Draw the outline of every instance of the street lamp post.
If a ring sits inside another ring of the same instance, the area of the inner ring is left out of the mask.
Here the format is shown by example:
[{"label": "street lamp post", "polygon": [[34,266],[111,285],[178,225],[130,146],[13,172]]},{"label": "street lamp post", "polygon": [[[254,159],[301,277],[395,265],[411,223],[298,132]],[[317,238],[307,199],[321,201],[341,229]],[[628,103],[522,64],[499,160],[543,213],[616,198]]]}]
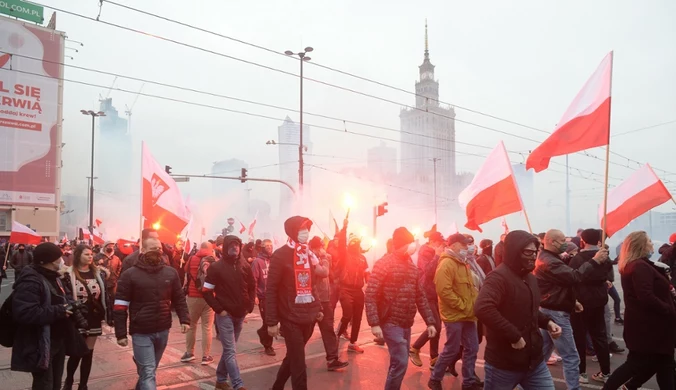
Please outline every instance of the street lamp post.
[{"label": "street lamp post", "polygon": [[312,59],[308,56],[306,54],[313,51],[313,47],[306,47],[303,52],[295,53],[289,50],[285,51],[285,54],[291,56],[298,56],[300,59],[300,125],[299,162],[299,190],[301,194],[303,193],[304,173],[303,148],[303,77],[303,63]]},{"label": "street lamp post", "polygon": [[92,120],[92,127],[91,125],[92,132],[91,139],[92,143],[91,150],[90,174],[89,189],[89,230],[93,235],[94,219],[94,188],[93,184],[94,180],[94,164],[95,142],[95,118],[105,116],[105,113],[101,111],[97,112],[90,110],[81,110],[81,114],[91,116]]}]

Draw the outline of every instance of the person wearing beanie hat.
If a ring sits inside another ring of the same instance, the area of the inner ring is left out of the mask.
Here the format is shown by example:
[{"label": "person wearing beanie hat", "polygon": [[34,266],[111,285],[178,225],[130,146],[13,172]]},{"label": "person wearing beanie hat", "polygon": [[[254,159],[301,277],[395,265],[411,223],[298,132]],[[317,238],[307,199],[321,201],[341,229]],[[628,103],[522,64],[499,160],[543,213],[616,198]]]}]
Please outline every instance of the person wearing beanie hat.
[{"label": "person wearing beanie hat", "polygon": [[334,371],[348,366],[350,363],[340,361],[338,357],[338,339],[333,328],[334,324],[334,315],[331,309],[331,291],[329,277],[331,271],[331,258],[325,250],[323,241],[319,236],[315,236],[310,241],[308,246],[319,261],[312,266],[313,274],[313,292],[321,303],[324,316],[318,324],[326,354],[326,363],[328,371]]},{"label": "person wearing beanie hat", "polygon": [[16,251],[12,254],[10,258],[9,265],[14,269],[15,281],[17,280],[18,276],[23,268],[33,263],[33,254],[27,250],[25,244],[19,244]]},{"label": "person wearing beanie hat", "polygon": [[485,275],[487,275],[496,268],[497,264],[493,256],[493,241],[489,239],[484,239],[480,241],[479,247],[481,250],[481,254],[477,260],[478,265],[481,267]]},{"label": "person wearing beanie hat", "polygon": [[357,236],[353,236],[348,240],[347,249],[339,248],[340,254],[338,262],[341,266],[340,289],[340,299],[341,307],[343,311],[340,323],[340,327],[336,333],[340,335],[347,332],[347,328],[350,323],[352,324],[351,333],[349,339],[348,352],[359,353],[364,353],[364,350],[356,343],[358,339],[360,328],[364,310],[364,296],[363,287],[369,276],[368,271],[368,264],[362,252],[361,245],[361,241]]},{"label": "person wearing beanie hat", "polygon": [[111,296],[115,296],[118,281],[122,270],[123,264],[119,257],[115,253],[115,242],[108,241],[104,243],[102,251],[94,256],[94,263],[103,268],[108,276],[105,282],[107,291],[111,292]]},{"label": "person wearing beanie hat", "polygon": [[578,254],[571,259],[569,263],[570,267],[580,272],[587,263],[596,264],[597,260],[601,260],[599,266],[594,266],[594,270],[590,274],[585,276],[585,283],[577,283],[574,287],[576,299],[580,302],[584,309],[581,313],[571,313],[571,324],[580,361],[579,370],[581,383],[588,383],[588,378],[586,370],[586,360],[587,332],[591,337],[593,346],[598,358],[601,371],[592,375],[592,379],[596,381],[605,382],[610,374],[610,349],[606,327],[605,312],[608,301],[608,288],[609,276],[612,271],[612,263],[608,260],[608,250],[600,247],[603,233],[600,229],[586,229],[581,232],[581,249]]},{"label": "person wearing beanie hat", "polygon": [[[428,239],[428,243],[422,245],[418,251],[417,267],[420,275],[419,283],[425,295],[434,317],[435,321],[435,328],[440,331],[441,329],[441,319],[439,313],[438,299],[434,282],[434,275],[438,264],[439,256],[443,251],[445,247],[444,239],[441,233],[436,230],[436,224],[431,231],[426,233]],[[430,368],[433,368],[439,354],[439,344],[440,332],[437,332],[434,338],[429,338],[428,332],[422,332],[412,346],[409,352],[409,356],[411,363],[418,367],[422,367],[422,361],[420,357],[420,350],[429,340],[430,344]],[[406,235],[406,242],[413,242],[413,236]]]},{"label": "person wearing beanie hat", "polygon": [[302,216],[292,216],[284,222],[284,229],[289,241],[274,252],[271,259],[268,274],[265,299],[266,307],[265,323],[268,327],[268,333],[272,338],[280,334],[280,322],[286,346],[286,355],[283,360],[272,388],[276,390],[283,390],[290,377],[294,389],[307,389],[307,372],[305,348],[314,330],[315,322],[323,320],[322,306],[312,290],[313,280],[311,270],[312,265],[317,263],[316,256],[310,254],[307,245],[310,238],[311,220]]},{"label": "person wearing beanie hat", "polygon": [[427,333],[429,338],[435,338],[437,331],[435,325],[436,319],[431,310],[427,299],[420,285],[420,270],[412,263],[411,256],[418,247],[413,236],[404,226],[395,230],[392,238],[393,246],[393,253],[386,255],[375,263],[366,289],[365,298],[367,320],[375,337],[384,339],[390,356],[390,364],[386,381],[385,389],[400,389],[407,369],[408,363],[409,346],[411,341],[411,330],[417,310],[428,326]]},{"label": "person wearing beanie hat", "polygon": [[[59,270],[62,265],[62,251],[55,243],[46,242],[39,245],[34,249],[33,264],[25,267],[17,278],[12,296],[12,308],[17,327],[13,343],[11,362],[11,370],[32,373],[33,379],[32,389],[52,390],[60,387],[64,368],[66,345],[65,335],[69,333],[67,328],[72,325],[67,318],[72,312],[67,310],[71,301],[66,295],[60,282]],[[49,294],[49,305],[46,298]]]}]

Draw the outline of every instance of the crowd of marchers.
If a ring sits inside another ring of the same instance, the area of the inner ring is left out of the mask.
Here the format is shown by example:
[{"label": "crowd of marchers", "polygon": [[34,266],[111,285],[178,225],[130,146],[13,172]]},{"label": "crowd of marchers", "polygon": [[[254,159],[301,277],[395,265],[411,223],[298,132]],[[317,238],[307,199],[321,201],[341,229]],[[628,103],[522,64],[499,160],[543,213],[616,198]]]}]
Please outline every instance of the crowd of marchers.
[{"label": "crowd of marchers", "polygon": [[[653,263],[654,246],[646,232],[633,232],[626,237],[612,260],[600,229],[580,229],[576,237],[567,237],[558,229],[535,235],[521,230],[502,235],[497,245],[485,238],[476,245],[472,235],[455,233],[446,237],[434,227],[426,233],[423,246],[404,226],[395,230],[387,243],[387,253],[369,269],[359,237],[348,233],[347,219],[331,241],[311,236],[312,220],[297,215],[283,224],[288,241],[276,249],[270,239],[244,243],[235,235],[222,236],[187,249],[180,240],[172,245],[160,241],[156,230],[145,229],[136,247],[119,247],[112,241],[93,247],[80,242],[53,244],[0,246],[10,263],[2,265],[3,277],[8,266],[16,270],[13,291],[0,310],[1,344],[12,348],[11,370],[32,373],[34,389],[56,390],[87,389],[97,337],[103,335],[103,324],[113,327],[118,345],[126,347],[131,343],[138,374],[136,389],[156,389],[156,371],[166,347],[174,311],[186,340],[182,363],[191,364],[195,359],[197,326],[201,325],[201,365],[211,365],[212,328],[223,347],[216,371],[216,389],[246,389],[237,362],[236,345],[247,317],[258,306],[263,324],[257,331],[265,355],[276,355],[272,340],[282,336],[287,350],[271,389],[282,390],[289,379],[294,390],[308,389],[304,347],[318,325],[326,354],[326,370],[349,372],[348,363],[339,359],[340,339],[347,340],[347,353],[366,353],[358,341],[364,311],[376,344],[386,345],[390,357],[385,389],[400,389],[409,364],[422,368],[421,349],[429,342],[429,389],[439,390],[446,375],[462,376],[462,389],[555,389],[548,365],[561,364],[567,389],[577,389],[593,380],[607,389],[637,389],[655,375],[660,389],[675,389],[676,291],[670,275],[676,266],[676,234],[659,250],[661,259]],[[626,352],[615,340],[623,339],[628,351],[625,362],[611,373],[610,357]],[[475,371],[479,344],[486,341],[483,379]],[[428,328],[412,342],[412,327],[418,312]],[[600,371],[587,375],[587,357],[599,362]],[[619,270],[623,299],[615,288],[615,264]],[[624,326],[623,335],[612,335],[611,323]],[[439,346],[442,329],[446,340],[440,352]],[[340,301],[341,319],[334,319]],[[456,372],[456,362],[462,361],[461,373]]]}]

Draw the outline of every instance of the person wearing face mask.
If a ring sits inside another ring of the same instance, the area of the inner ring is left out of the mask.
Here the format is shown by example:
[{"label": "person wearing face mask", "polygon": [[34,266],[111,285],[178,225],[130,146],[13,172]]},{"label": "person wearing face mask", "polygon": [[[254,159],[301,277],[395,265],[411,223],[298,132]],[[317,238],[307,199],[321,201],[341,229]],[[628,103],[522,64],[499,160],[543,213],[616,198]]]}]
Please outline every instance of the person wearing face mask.
[{"label": "person wearing face mask", "polygon": [[477,294],[477,289],[471,268],[467,261],[469,240],[466,236],[457,233],[448,237],[444,253],[440,256],[438,266],[434,278],[434,282],[439,299],[440,315],[446,330],[446,342],[442,351],[438,358],[428,384],[429,389],[442,390],[441,382],[448,367],[452,364],[463,345],[462,361],[463,389],[479,389],[480,385],[475,379],[474,371],[479,347],[477,333],[477,320],[473,309]]},{"label": "person wearing face mask", "polygon": [[318,324],[326,353],[327,370],[334,371],[348,366],[347,362],[340,361],[338,357],[338,340],[334,331],[333,326],[334,319],[331,307],[329,277],[331,270],[331,258],[324,249],[324,243],[320,237],[314,236],[308,245],[309,248],[318,260],[317,264],[313,264],[312,268],[313,274],[313,294],[318,297],[321,303],[324,317]]},{"label": "person wearing face mask", "polygon": [[323,319],[321,302],[314,294],[311,267],[319,261],[310,251],[308,247],[309,231],[312,225],[311,219],[300,216],[294,216],[285,221],[284,228],[288,238],[287,243],[275,251],[271,258],[266,287],[266,323],[269,335],[275,338],[279,333],[280,321],[286,347],[286,355],[280,367],[272,390],[283,390],[290,377],[293,390],[307,390],[307,372],[305,360],[305,346],[312,335],[315,322]]},{"label": "person wearing face mask", "polygon": [[64,243],[66,244],[62,244],[62,253],[63,253],[62,257],[64,260],[65,266],[68,267],[72,266],[73,258],[73,253],[70,244]]},{"label": "person wearing face mask", "polygon": [[364,310],[364,295],[363,288],[365,283],[368,279],[368,264],[362,252],[361,245],[361,240],[355,236],[351,236],[344,254],[343,267],[340,290],[340,299],[341,307],[343,311],[340,326],[337,334],[341,335],[347,330],[348,324],[352,324],[348,348],[348,352],[360,353],[364,353],[363,348],[356,344],[359,335],[360,327]]},{"label": "person wearing face mask", "polygon": [[542,335],[538,329],[546,329],[554,340],[560,336],[562,330],[550,317],[539,310],[540,294],[536,279],[532,272],[535,266],[539,243],[539,239],[528,232],[517,230],[509,233],[504,242],[504,262],[488,274],[474,307],[475,314],[486,327],[485,370],[485,389],[512,389],[519,385],[526,389],[554,390],[554,383],[550,372],[544,360]]},{"label": "person wearing face mask", "polygon": [[19,244],[17,250],[11,256],[10,261],[10,265],[14,270],[15,281],[16,281],[23,268],[33,263],[33,254],[26,250],[26,246],[23,244]]},{"label": "person wearing face mask", "polygon": [[437,332],[433,338],[430,338],[428,332],[422,332],[412,346],[409,352],[409,356],[411,363],[418,367],[422,367],[422,361],[420,357],[420,350],[429,340],[430,344],[430,369],[433,369],[438,357],[439,340],[441,328],[441,319],[439,313],[438,298],[434,282],[434,277],[440,255],[443,251],[445,247],[444,239],[441,233],[435,230],[428,233],[428,243],[422,245],[418,251],[418,259],[417,266],[420,276],[419,283],[425,295],[434,317],[434,324]]},{"label": "person wearing face mask", "polygon": [[[123,273],[127,270],[134,266],[138,262],[141,252],[141,248],[138,248],[124,259],[121,273]],[[172,253],[172,249],[165,245],[166,244],[161,244],[159,252],[161,255],[162,264],[166,265],[170,265],[169,257]],[[157,231],[153,229],[149,228],[144,228],[141,233],[141,243],[149,238],[159,239],[159,235]]]},{"label": "person wearing face mask", "polygon": [[67,333],[70,325],[67,317],[73,313],[67,310],[72,301],[67,296],[61,282],[59,271],[63,263],[61,250],[57,245],[48,242],[38,245],[34,252],[33,264],[25,266],[15,282],[12,298],[13,317],[17,325],[11,357],[11,370],[32,373],[33,378],[32,389],[41,390],[59,390],[64,368]]},{"label": "person wearing face mask", "polygon": [[419,282],[420,278],[420,271],[412,262],[411,255],[418,248],[413,236],[404,226],[395,230],[393,234],[393,241],[394,253],[387,254],[375,264],[365,293],[367,320],[375,337],[384,338],[390,357],[390,362],[385,390],[400,390],[407,369],[411,335],[411,330],[417,310],[420,313],[428,327],[426,332],[430,339],[435,337],[437,332],[435,325],[436,319],[433,314],[424,291]]},{"label": "person wearing face mask", "polygon": [[122,261],[114,254],[115,248],[115,243],[109,241],[104,244],[102,252],[94,256],[94,263],[106,270],[108,277],[106,280],[106,289],[114,297],[119,278],[122,271]]},{"label": "person wearing face mask", "polygon": [[586,371],[586,348],[587,342],[586,338],[587,332],[591,337],[593,346],[596,353],[601,371],[592,375],[592,379],[599,382],[605,382],[610,374],[610,354],[606,326],[605,312],[608,301],[608,290],[607,283],[609,272],[612,272],[612,264],[608,260],[608,251],[600,247],[602,236],[601,229],[585,229],[581,234],[582,249],[569,263],[571,268],[579,270],[591,262],[595,262],[594,258],[601,257],[605,260],[590,273],[582,283],[578,283],[574,286],[576,299],[585,307],[583,311],[572,314],[571,321],[577,349],[580,359],[580,382],[585,384],[589,381]]},{"label": "person wearing face mask", "polygon": [[258,304],[262,321],[261,328],[257,330],[260,342],[264,349],[267,356],[275,356],[276,354],[272,345],[273,339],[269,336],[265,322],[265,298],[266,284],[271,256],[273,252],[273,244],[271,240],[267,239],[261,242],[261,249],[258,253],[258,257],[251,264],[254,282],[256,287],[256,304]]},{"label": "person wearing face mask", "polygon": [[239,338],[245,316],[253,311],[256,297],[256,288],[251,267],[241,256],[242,242],[237,236],[229,235],[224,237],[222,259],[214,263],[209,267],[202,291],[205,300],[216,314],[216,324],[223,351],[216,373],[216,389],[230,389],[226,381],[229,377],[234,390],[245,389],[240,374],[236,356],[236,343]]},{"label": "person wearing face mask", "polygon": [[597,252],[590,262],[585,263],[577,269],[573,269],[564,262],[561,257],[571,247],[576,245],[571,242],[567,242],[564,233],[559,230],[553,229],[547,232],[543,240],[544,248],[538,253],[534,272],[541,296],[540,307],[541,312],[554,320],[562,328],[562,335],[554,340],[547,331],[542,330],[544,359],[549,360],[555,346],[563,362],[564,376],[568,389],[580,389],[580,373],[579,369],[580,359],[575,342],[571,320],[571,316],[573,312],[581,313],[585,308],[575,297],[574,287],[592,277],[607,259],[603,252]]},{"label": "person wearing face mask", "polygon": [[481,250],[481,254],[477,260],[478,265],[481,267],[485,275],[486,275],[496,268],[496,264],[495,260],[493,256],[493,241],[489,239],[484,239],[480,241],[479,246]]},{"label": "person wearing face mask", "polygon": [[[133,355],[139,377],[135,388],[141,390],[151,390],[156,388],[156,371],[168,342],[169,330],[172,325],[172,306],[174,307],[181,326],[181,333],[186,333],[190,324],[190,319],[185,296],[176,270],[164,264],[162,258],[162,245],[158,238],[148,238],[142,241],[141,255],[132,267],[122,273],[118,283],[113,309],[115,332],[118,345],[125,347],[128,345],[127,330],[132,335]],[[127,329],[127,320],[131,319]]]},{"label": "person wearing face mask", "polygon": [[210,242],[204,242],[197,253],[189,259],[185,266],[186,279],[187,295],[187,301],[190,317],[190,328],[186,335],[186,351],[180,360],[185,363],[195,360],[194,350],[196,341],[197,323],[201,321],[202,333],[202,365],[207,365],[212,363],[215,359],[211,356],[212,338],[212,327],[214,323],[214,312],[204,299],[201,288],[207,272],[211,265],[216,261],[213,247]]}]

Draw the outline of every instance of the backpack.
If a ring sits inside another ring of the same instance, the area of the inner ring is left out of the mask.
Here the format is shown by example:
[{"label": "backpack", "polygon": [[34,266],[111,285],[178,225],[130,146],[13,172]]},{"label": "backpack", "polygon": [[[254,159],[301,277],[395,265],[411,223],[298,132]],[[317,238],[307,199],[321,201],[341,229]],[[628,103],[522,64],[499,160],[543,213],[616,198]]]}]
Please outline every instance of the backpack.
[{"label": "backpack", "polygon": [[206,256],[200,260],[196,280],[194,280],[195,286],[197,289],[201,291],[204,285],[205,280],[209,266],[217,260],[212,256]]},{"label": "backpack", "polygon": [[[12,291],[0,308],[0,330],[0,345],[9,348],[13,347],[13,344],[18,327],[18,324],[14,322],[13,315],[13,296],[15,291]],[[51,287],[43,277],[42,281],[45,287],[46,291],[45,297],[43,299],[45,302],[50,299]]]}]

